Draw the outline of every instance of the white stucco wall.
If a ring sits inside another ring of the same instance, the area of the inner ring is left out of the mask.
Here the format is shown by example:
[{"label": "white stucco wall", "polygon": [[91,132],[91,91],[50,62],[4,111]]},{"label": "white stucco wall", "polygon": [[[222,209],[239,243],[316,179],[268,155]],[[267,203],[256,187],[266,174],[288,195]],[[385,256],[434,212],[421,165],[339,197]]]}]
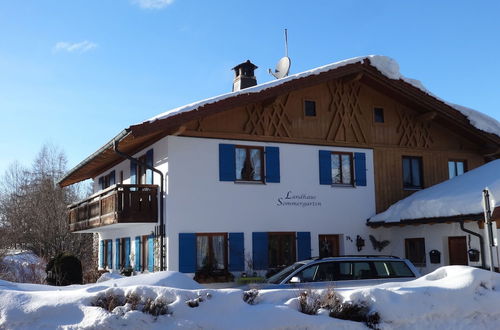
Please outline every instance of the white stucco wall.
[{"label": "white stucco wall", "polygon": [[[167,207],[167,265],[170,270],[178,270],[178,233],[226,232],[244,232],[245,246],[245,253],[251,255],[252,249],[252,232],[291,232],[306,231],[311,232],[311,256],[318,256],[318,234],[342,234],[341,252],[347,254],[358,254],[355,244],[356,236],[360,235],[365,239],[366,245],[361,253],[366,254],[377,254],[372,248],[367,234],[374,231],[365,225],[366,219],[375,213],[375,200],[372,151],[368,149],[340,148],[308,145],[252,142],[182,137],[168,137],[169,165],[169,187]],[[280,147],[280,183],[259,184],[226,182],[219,181],[219,143]],[[363,187],[338,187],[319,184],[319,150],[362,152],[366,153],[367,185]],[[304,207],[292,206],[280,206],[277,199],[285,197],[288,192],[315,196],[314,201],[321,205]]]}]

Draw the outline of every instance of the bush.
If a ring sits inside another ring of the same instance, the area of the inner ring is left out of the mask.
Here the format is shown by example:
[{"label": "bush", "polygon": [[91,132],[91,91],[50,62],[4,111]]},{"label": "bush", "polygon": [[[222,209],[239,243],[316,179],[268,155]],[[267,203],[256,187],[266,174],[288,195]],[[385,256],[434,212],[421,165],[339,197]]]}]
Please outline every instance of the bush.
[{"label": "bush", "polygon": [[380,317],[378,313],[371,311],[369,307],[366,303],[343,302],[338,304],[332,309],[330,311],[330,317],[332,317],[345,320],[349,320],[359,322],[365,322],[368,327],[372,328],[376,328],[380,321]]},{"label": "bush", "polygon": [[82,284],[83,282],[82,266],[80,261],[77,257],[64,253],[63,252],[50,260],[46,267],[47,276],[46,281],[49,285],[64,286],[74,284]]},{"label": "bush", "polygon": [[316,315],[320,309],[323,309],[329,311],[329,316],[335,318],[360,322],[364,322],[369,328],[376,329],[380,321],[380,317],[378,313],[372,311],[369,305],[364,302],[357,303],[349,301],[343,301],[342,297],[335,292],[331,287],[325,291],[314,291],[310,289],[304,290],[299,292],[298,300],[299,304],[299,311],[305,314],[312,315]]},{"label": "bush", "polygon": [[247,303],[251,305],[253,305],[257,303],[256,298],[258,297],[259,293],[260,292],[256,289],[250,289],[252,290],[244,291],[243,294],[243,300]]},{"label": "bush", "polygon": [[314,291],[310,289],[304,290],[299,293],[298,302],[299,300],[299,307],[301,312],[310,315],[316,315],[320,309],[332,310],[340,303],[341,299],[337,294],[332,288],[328,288],[325,292]]},{"label": "bush", "polygon": [[114,309],[118,309],[118,313],[124,314],[126,311],[133,310],[139,310],[144,313],[149,314],[155,317],[162,315],[169,314],[168,305],[166,301],[163,298],[159,297],[155,299],[148,297],[142,297],[134,293],[128,293],[126,296],[119,292],[118,293],[111,290],[100,294],[91,302],[91,306],[99,307],[104,309],[109,312],[117,311]]}]

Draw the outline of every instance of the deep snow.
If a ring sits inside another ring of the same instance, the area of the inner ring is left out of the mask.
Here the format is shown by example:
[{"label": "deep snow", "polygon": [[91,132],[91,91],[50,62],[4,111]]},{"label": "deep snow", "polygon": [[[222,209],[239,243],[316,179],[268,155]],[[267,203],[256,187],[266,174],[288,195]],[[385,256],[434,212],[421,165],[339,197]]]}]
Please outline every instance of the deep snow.
[{"label": "deep snow", "polygon": [[500,206],[500,199],[494,197],[496,196],[500,197],[500,160],[494,160],[484,165],[448,180],[417,192],[401,200],[390,206],[387,210],[372,217],[368,221],[377,222],[375,221],[397,222],[403,219],[414,219],[423,218],[446,217],[460,215],[479,214],[483,213],[483,190],[487,187],[490,192],[491,208]]},{"label": "deep snow", "polygon": [[[300,313],[297,309],[298,290],[264,290],[260,292],[255,305],[246,304],[242,299],[243,291],[236,289],[204,289],[185,275],[173,272],[161,272],[153,274],[110,280],[90,285],[76,285],[62,288],[39,285],[31,285],[0,281],[0,329],[107,329],[125,326],[129,329],[201,329],[362,329],[367,329],[363,323],[333,319],[325,313],[313,316]],[[447,266],[414,281],[383,284],[377,287],[339,291],[347,300],[368,302],[373,310],[381,315],[380,329],[497,329],[500,322],[500,274],[464,266]],[[161,299],[168,304],[169,314],[156,317],[119,306],[110,313],[99,307],[92,307],[91,302],[99,295],[112,292],[118,294],[134,293],[154,299]],[[194,308],[189,307],[185,301],[203,296],[204,301]]]},{"label": "deep snow", "polygon": [[352,58],[333,63],[300,73],[295,74],[279,79],[234,92],[224,94],[189,104],[169,110],[151,118],[145,122],[151,122],[167,118],[184,112],[195,111],[204,105],[213,103],[242,94],[247,94],[258,93],[264,90],[284,83],[292,80],[318,74],[351,64],[362,62],[367,60],[384,75],[389,78],[395,80],[402,80],[410,84],[433,97],[445,103],[466,116],[471,124],[475,127],[486,132],[500,136],[500,122],[493,118],[487,115],[467,107],[448,102],[438,97],[425,88],[425,86],[418,80],[406,77],[401,74],[399,65],[396,60],[386,56],[376,55],[369,55]]}]

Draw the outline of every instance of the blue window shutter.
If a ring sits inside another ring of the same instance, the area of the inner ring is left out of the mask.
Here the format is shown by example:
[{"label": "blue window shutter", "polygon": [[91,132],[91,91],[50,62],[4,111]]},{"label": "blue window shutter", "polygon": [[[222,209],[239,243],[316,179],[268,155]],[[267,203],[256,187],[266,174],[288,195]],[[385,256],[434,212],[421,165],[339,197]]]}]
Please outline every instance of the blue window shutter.
[{"label": "blue window shutter", "polygon": [[229,233],[229,271],[244,271],[245,269],[244,241],[244,233]]},{"label": "blue window shutter", "polygon": [[131,250],[130,241],[130,237],[126,237],[124,241],[125,245],[125,267],[130,267],[130,256]]},{"label": "blue window shutter", "polygon": [[[153,166],[153,149],[151,149],[146,152],[146,164],[150,166]],[[149,169],[146,169],[146,183],[149,184],[153,184],[153,171]]]},{"label": "blue window shutter", "polygon": [[118,237],[115,241],[115,269],[121,269],[119,268],[123,265],[120,265],[120,240]]},{"label": "blue window shutter", "polygon": [[355,182],[356,186],[365,186],[367,185],[366,178],[366,157],[365,153],[354,153],[354,157],[355,177]]},{"label": "blue window shutter", "polygon": [[153,272],[154,270],[154,236],[152,235],[151,234],[148,238],[148,270],[149,272]]},{"label": "blue window shutter", "polygon": [[114,170],[110,172],[109,177],[109,182],[110,186],[114,185],[116,183],[115,172]]},{"label": "blue window shutter", "polygon": [[142,239],[138,236],[136,237],[135,238],[135,271],[141,271],[141,243],[140,239]]},{"label": "blue window shutter", "polygon": [[130,184],[136,184],[137,182],[137,177],[136,179],[137,173],[137,167],[136,162],[131,160],[130,163]]},{"label": "blue window shutter", "polygon": [[230,144],[219,144],[219,181],[236,181],[235,156],[235,146]]},{"label": "blue window shutter", "polygon": [[332,178],[331,157],[331,152],[329,151],[320,150],[319,153],[319,168],[320,184],[323,185],[331,185],[332,183]]},{"label": "blue window shutter", "polygon": [[105,189],[104,188],[104,181],[103,177],[100,177],[98,180],[98,184],[101,190]]},{"label": "blue window shutter", "polygon": [[104,268],[104,264],[105,254],[104,256],[105,244],[104,246],[105,241],[103,240],[101,240],[100,243],[100,255],[99,266],[100,268]]},{"label": "blue window shutter", "polygon": [[108,240],[107,241],[107,260],[107,266],[111,269],[113,267],[112,260],[113,256],[112,251],[112,239]]},{"label": "blue window shutter", "polygon": [[297,232],[297,253],[298,261],[304,260],[311,259],[311,237],[310,232]]},{"label": "blue window shutter", "polygon": [[252,246],[253,268],[256,270],[267,270],[268,266],[268,232],[252,232]]},{"label": "blue window shutter", "polygon": [[266,182],[276,183],[280,183],[280,169],[279,148],[277,147],[265,147],[265,168]]},{"label": "blue window shutter", "polygon": [[197,259],[196,242],[196,233],[179,233],[179,271],[185,273],[194,273],[196,270]]}]

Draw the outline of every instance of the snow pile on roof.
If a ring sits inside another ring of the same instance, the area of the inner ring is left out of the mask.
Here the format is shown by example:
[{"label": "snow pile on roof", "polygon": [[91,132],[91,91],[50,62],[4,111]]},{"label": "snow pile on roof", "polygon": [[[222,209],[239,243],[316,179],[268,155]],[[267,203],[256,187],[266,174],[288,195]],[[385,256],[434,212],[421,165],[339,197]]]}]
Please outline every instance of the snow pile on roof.
[{"label": "snow pile on roof", "polygon": [[483,213],[482,200],[483,202],[483,190],[487,187],[490,191],[490,198],[494,200],[494,196],[498,196],[491,206],[493,207],[500,206],[500,160],[494,160],[482,166],[446,181],[420,191],[416,192],[408,197],[397,202],[391,206],[385,211],[374,216],[369,219],[370,222],[384,221],[387,222],[397,222],[401,220],[456,216],[460,215],[479,214]]},{"label": "snow pile on roof", "polygon": [[[0,329],[53,329],[57,328],[100,329],[111,329],[125,327],[129,329],[300,329],[367,329],[362,323],[335,319],[328,316],[328,311],[313,315],[302,314],[298,310],[298,290],[262,290],[252,306],[242,300],[243,292],[238,289],[209,289],[187,290],[168,287],[145,285],[129,285],[125,282],[108,287],[102,283],[65,287],[38,286],[38,288],[7,282],[0,282]],[[381,316],[380,329],[497,329],[500,319],[500,274],[464,266],[443,267],[432,273],[414,281],[391,283],[364,289],[337,291],[348,300],[367,303],[370,309]],[[123,297],[127,295],[165,304],[168,314],[155,317],[143,312],[132,304],[121,305],[116,301],[110,311],[94,305],[98,298]],[[188,306],[188,302],[198,302]],[[138,275],[138,281],[144,276]]]},{"label": "snow pile on roof", "polygon": [[500,122],[491,117],[472,109],[444,101],[427,90],[419,80],[405,77],[400,72],[399,64],[393,59],[387,56],[375,55],[369,55],[348,59],[323,66],[300,73],[295,74],[279,79],[234,92],[224,94],[196,102],[172,109],[151,118],[145,122],[153,122],[157,120],[165,119],[184,112],[194,111],[203,106],[242,94],[249,94],[258,93],[266,89],[277,86],[292,80],[319,74],[325,72],[350,64],[361,63],[366,60],[369,60],[371,65],[378,69],[382,74],[391,79],[396,80],[403,80],[433,97],[445,103],[465,115],[473,126],[486,132],[500,136]]}]

